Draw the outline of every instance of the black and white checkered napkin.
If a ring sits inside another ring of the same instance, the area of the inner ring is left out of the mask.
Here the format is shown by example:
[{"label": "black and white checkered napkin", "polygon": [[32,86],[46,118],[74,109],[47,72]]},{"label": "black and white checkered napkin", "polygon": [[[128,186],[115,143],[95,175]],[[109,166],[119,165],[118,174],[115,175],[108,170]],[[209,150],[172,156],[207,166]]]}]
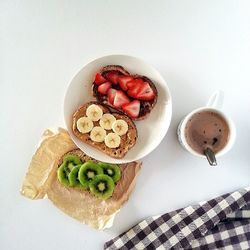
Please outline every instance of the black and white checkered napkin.
[{"label": "black and white checkered napkin", "polygon": [[231,193],[229,193],[214,199],[168,213],[160,216],[150,217],[144,220],[126,232],[111,240],[105,243],[104,249],[154,249],[242,249],[250,249],[250,187]]}]

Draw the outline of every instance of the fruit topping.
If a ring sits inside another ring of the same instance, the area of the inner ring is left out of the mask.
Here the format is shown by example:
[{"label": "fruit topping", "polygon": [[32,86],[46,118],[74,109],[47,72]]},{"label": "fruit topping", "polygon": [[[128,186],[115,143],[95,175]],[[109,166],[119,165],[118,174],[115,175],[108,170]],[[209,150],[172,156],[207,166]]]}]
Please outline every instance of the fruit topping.
[{"label": "fruit topping", "polygon": [[90,183],[91,183],[95,176],[98,175],[103,174],[103,169],[96,163],[89,161],[87,162],[86,162],[81,166],[79,171],[78,174],[78,178],[81,184],[84,188],[88,188]]},{"label": "fruit topping", "polygon": [[117,108],[121,108],[122,106],[123,105],[129,103],[130,101],[129,99],[123,91],[117,90],[114,98],[113,105]]},{"label": "fruit topping", "polygon": [[97,73],[95,77],[95,82],[98,86],[99,85],[107,81],[100,73]]},{"label": "fruit topping", "polygon": [[114,84],[117,84],[118,82],[118,77],[120,76],[119,73],[120,72],[114,71],[110,71],[112,72],[108,72],[105,76],[105,78],[109,81]]},{"label": "fruit topping", "polygon": [[[127,122],[121,119],[116,120],[115,116],[109,113],[103,114],[103,110],[99,106],[95,104],[91,104],[86,111],[87,116],[81,117],[77,120],[76,126],[78,131],[83,134],[89,134],[89,138],[94,142],[103,143],[110,148],[116,148],[120,146],[121,140],[120,136],[125,135],[128,130],[128,126]],[[122,91],[115,91],[115,98],[114,103],[120,107],[124,104],[129,103],[129,99],[126,96]],[[78,160],[73,156],[67,156],[66,161],[73,164],[73,165],[77,165],[81,163],[80,159]],[[115,132],[107,134],[111,129]],[[95,122],[99,121],[99,127]],[[76,175],[75,171],[72,175]],[[70,169],[67,174],[72,170]],[[62,172],[65,170],[61,170]]]},{"label": "fruit topping", "polygon": [[118,78],[118,82],[122,90],[126,91],[128,89],[127,84],[129,82],[133,80],[133,77],[129,76],[119,76]]},{"label": "fruit topping", "polygon": [[123,111],[129,115],[129,116],[133,118],[137,118],[139,116],[140,108],[140,101],[136,100],[135,100],[131,102],[122,106]]},{"label": "fruit topping", "polygon": [[86,117],[82,117],[78,119],[77,122],[76,126],[77,126],[78,131],[84,134],[85,133],[86,133],[90,132],[93,128],[94,125],[93,124],[92,120],[90,118]]},{"label": "fruit topping", "polygon": [[81,166],[82,165],[78,165],[74,167],[70,173],[69,172],[68,178],[70,185],[70,186],[75,187],[83,188],[83,187],[78,178],[78,173]]},{"label": "fruit topping", "polygon": [[65,186],[70,186],[70,184],[67,176],[68,176],[65,167],[66,169],[65,165],[62,164],[58,169],[57,172],[58,179],[60,182],[61,183]]},{"label": "fruit topping", "polygon": [[101,127],[99,126],[97,126],[93,128],[90,133],[90,139],[95,142],[103,142],[105,138],[106,134],[106,130],[105,130]]},{"label": "fruit topping", "polygon": [[127,84],[128,88],[129,88],[127,92],[127,93],[129,96],[137,99],[137,96],[140,91],[143,84],[144,83],[142,79],[135,79],[133,80]]},{"label": "fruit topping", "polygon": [[105,174],[111,177],[116,184],[120,179],[121,177],[121,171],[118,165],[114,164],[100,162],[97,164],[103,168],[104,175]]},{"label": "fruit topping", "polygon": [[[67,187],[72,187],[87,190],[92,194],[104,200],[112,196],[115,186],[120,179],[122,174],[119,165],[101,162],[96,163],[90,160],[83,163],[80,158],[76,155],[66,155],[63,160],[63,163],[59,167],[57,171],[57,177],[60,183]],[[74,164],[78,163],[78,165]]]},{"label": "fruit topping", "polygon": [[[126,113],[127,115],[136,120],[140,118],[143,119],[149,113],[150,113],[156,102],[157,96],[157,90],[151,80],[145,76],[136,75],[130,75],[127,71],[119,70],[123,67],[114,65],[109,65],[101,70],[102,74],[98,73],[96,76],[96,84],[99,86],[94,86],[93,90],[94,94],[98,101],[109,104],[115,108]],[[130,105],[130,102],[137,100],[137,102],[133,102]]]},{"label": "fruit topping", "polygon": [[97,121],[101,119],[99,118],[101,118],[103,114],[103,111],[98,105],[92,104],[87,108],[86,113],[87,117],[91,119],[93,121]]},{"label": "fruit topping", "polygon": [[117,91],[116,89],[110,88],[108,91],[108,102],[112,105],[113,105],[115,96]]},{"label": "fruit topping", "polygon": [[63,162],[59,167],[57,171],[57,175],[59,182],[63,184],[65,186],[71,186],[70,182],[68,178],[68,177],[71,172],[76,166],[77,165],[82,163],[79,157],[74,155],[67,155],[63,158]]},{"label": "fruit topping", "polygon": [[112,128],[113,123],[117,120],[116,119],[112,114],[104,114],[101,119],[99,123],[102,128],[107,130],[111,130]]},{"label": "fruit topping", "polygon": [[153,90],[149,84],[148,82],[143,82],[141,85],[141,87],[138,93],[137,94],[136,98],[140,99],[141,100],[149,101],[154,99],[155,98],[155,94]]},{"label": "fruit topping", "polygon": [[116,148],[120,146],[121,140],[120,136],[118,134],[114,133],[109,133],[105,138],[105,145],[110,148]]},{"label": "fruit topping", "polygon": [[106,95],[108,91],[111,87],[111,83],[109,82],[104,82],[106,83],[102,83],[102,84],[98,86],[98,92],[105,95],[105,93]]},{"label": "fruit topping", "polygon": [[100,175],[96,175],[93,179],[89,185],[90,189],[90,192],[96,196],[104,200],[112,196],[115,185],[113,180],[110,176],[102,174]]},{"label": "fruit topping", "polygon": [[68,163],[72,163],[73,165],[77,165],[82,163],[81,159],[77,156],[75,155],[66,155],[65,157],[64,155],[63,162],[63,163],[68,164]]},{"label": "fruit topping", "polygon": [[126,134],[128,130],[128,126],[127,122],[121,119],[117,120],[113,123],[112,128],[113,131],[120,136],[124,135]]},{"label": "fruit topping", "polygon": [[138,78],[134,79],[127,83],[127,86],[129,89],[133,88],[137,86],[141,86],[141,84],[145,81],[141,80],[143,79]]}]

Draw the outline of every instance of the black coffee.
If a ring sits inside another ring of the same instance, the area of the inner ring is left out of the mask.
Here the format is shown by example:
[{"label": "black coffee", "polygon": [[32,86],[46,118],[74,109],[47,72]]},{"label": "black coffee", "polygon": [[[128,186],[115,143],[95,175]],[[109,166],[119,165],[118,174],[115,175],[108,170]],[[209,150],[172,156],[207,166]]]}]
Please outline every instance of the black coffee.
[{"label": "black coffee", "polygon": [[225,147],[228,141],[229,137],[229,127],[227,123],[224,118],[217,113],[210,111],[203,111],[195,114],[190,118],[186,125],[185,130],[185,134],[186,140],[189,146],[198,153],[203,154],[205,149],[208,148],[212,149],[216,154]]}]

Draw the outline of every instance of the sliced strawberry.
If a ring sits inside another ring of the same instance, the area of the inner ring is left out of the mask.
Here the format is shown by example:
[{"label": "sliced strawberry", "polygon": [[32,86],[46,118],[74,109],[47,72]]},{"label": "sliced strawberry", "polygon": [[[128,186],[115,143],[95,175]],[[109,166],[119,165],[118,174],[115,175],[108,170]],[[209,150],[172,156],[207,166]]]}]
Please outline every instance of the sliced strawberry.
[{"label": "sliced strawberry", "polygon": [[148,82],[144,82],[141,86],[140,90],[139,91],[136,96],[137,99],[148,101],[153,100],[155,98],[155,94],[153,90],[149,84]]},{"label": "sliced strawberry", "polygon": [[133,101],[127,104],[124,104],[122,107],[123,111],[128,114],[131,118],[137,118],[139,116],[140,108],[140,101],[136,100]]},{"label": "sliced strawberry", "polygon": [[128,89],[127,84],[129,82],[134,79],[132,78],[134,77],[128,76],[119,76],[118,78],[118,82],[121,88],[125,91]]},{"label": "sliced strawberry", "polygon": [[125,95],[123,91],[117,90],[115,95],[113,105],[118,108],[123,107],[121,106],[130,102],[129,98]]},{"label": "sliced strawberry", "polygon": [[113,105],[114,100],[117,90],[112,88],[111,87],[108,91],[108,102]]},{"label": "sliced strawberry", "polygon": [[135,98],[137,98],[137,96],[140,91],[143,84],[143,83],[142,79],[135,79],[131,81],[127,84],[127,85],[129,89],[128,88],[127,94],[132,97]]},{"label": "sliced strawberry", "polygon": [[108,91],[111,87],[111,83],[110,82],[106,82],[98,86],[98,92],[102,94],[106,95]]},{"label": "sliced strawberry", "polygon": [[97,73],[95,77],[95,82],[98,86],[99,85],[107,81],[100,73]]},{"label": "sliced strawberry", "polygon": [[133,79],[133,80],[128,82],[126,85],[129,89],[134,87],[135,85],[140,84],[144,82],[142,79],[138,78],[137,79]]},{"label": "sliced strawberry", "polygon": [[118,80],[119,75],[120,77],[119,72],[115,71],[110,71],[112,72],[108,72],[105,76],[107,80],[108,79],[111,83],[116,84],[117,84]]}]

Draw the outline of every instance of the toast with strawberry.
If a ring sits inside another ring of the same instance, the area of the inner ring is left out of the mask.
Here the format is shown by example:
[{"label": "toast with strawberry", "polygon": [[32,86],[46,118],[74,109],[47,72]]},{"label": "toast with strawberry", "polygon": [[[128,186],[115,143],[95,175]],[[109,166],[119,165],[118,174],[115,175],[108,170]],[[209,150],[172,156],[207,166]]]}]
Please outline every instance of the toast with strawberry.
[{"label": "toast with strawberry", "polygon": [[93,84],[93,94],[97,101],[101,103],[107,104],[118,110],[127,114],[131,119],[136,120],[142,120],[146,118],[150,113],[155,105],[157,101],[158,93],[154,83],[146,76],[136,75],[132,75],[121,66],[117,65],[108,65],[101,69],[99,73],[96,74]]}]

